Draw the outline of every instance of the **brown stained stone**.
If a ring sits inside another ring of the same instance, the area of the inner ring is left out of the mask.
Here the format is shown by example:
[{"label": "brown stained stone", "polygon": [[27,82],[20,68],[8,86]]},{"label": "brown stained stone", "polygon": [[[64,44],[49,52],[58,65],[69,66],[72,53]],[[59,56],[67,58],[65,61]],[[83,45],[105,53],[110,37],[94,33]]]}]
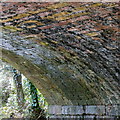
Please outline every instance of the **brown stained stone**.
[{"label": "brown stained stone", "polygon": [[39,13],[38,16],[42,17],[42,18],[51,13],[52,12],[42,12],[44,13]]},{"label": "brown stained stone", "polygon": [[68,21],[64,21],[66,22],[60,22],[56,24],[53,25],[55,26],[60,26],[68,24]]},{"label": "brown stained stone", "polygon": [[53,27],[53,25],[47,25],[49,26],[38,27],[38,29],[48,29]]}]

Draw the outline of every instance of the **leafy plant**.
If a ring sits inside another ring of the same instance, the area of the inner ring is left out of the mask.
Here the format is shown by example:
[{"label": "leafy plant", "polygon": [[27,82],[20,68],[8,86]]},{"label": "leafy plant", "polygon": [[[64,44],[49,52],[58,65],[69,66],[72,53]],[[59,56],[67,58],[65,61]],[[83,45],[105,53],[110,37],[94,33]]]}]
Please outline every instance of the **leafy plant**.
[{"label": "leafy plant", "polygon": [[[34,106],[35,104],[30,104],[32,103],[34,98],[31,97],[30,81],[23,75],[22,76],[22,84],[24,96],[25,102],[24,101],[24,106],[22,108],[22,114],[20,111],[17,101],[17,95],[16,88],[14,84],[13,75],[14,77],[13,70],[14,68],[8,64],[4,62],[0,61],[0,69],[1,67],[0,72],[0,104],[1,102],[0,107],[0,119],[5,118],[9,118],[12,113],[16,114],[13,116],[16,118],[28,117],[33,115],[32,109],[32,105]],[[36,89],[36,90],[38,101],[39,106],[42,111],[44,111],[44,115],[47,115],[48,104],[45,99],[43,95],[41,94],[39,90],[35,88],[33,86],[34,90]]]}]

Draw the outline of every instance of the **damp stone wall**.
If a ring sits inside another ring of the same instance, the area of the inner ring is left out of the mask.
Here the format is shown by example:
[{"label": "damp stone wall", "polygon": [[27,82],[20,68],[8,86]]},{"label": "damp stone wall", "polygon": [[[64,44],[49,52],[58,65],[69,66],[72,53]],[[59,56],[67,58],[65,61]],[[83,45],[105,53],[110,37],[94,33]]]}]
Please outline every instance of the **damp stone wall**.
[{"label": "damp stone wall", "polygon": [[83,105],[79,106],[64,106],[54,105],[50,105],[48,111],[49,115],[49,119],[52,120],[60,120],[58,119],[63,120],[63,119],[66,120],[73,120],[71,119],[76,120],[120,120],[120,105],[91,105],[87,106]]}]

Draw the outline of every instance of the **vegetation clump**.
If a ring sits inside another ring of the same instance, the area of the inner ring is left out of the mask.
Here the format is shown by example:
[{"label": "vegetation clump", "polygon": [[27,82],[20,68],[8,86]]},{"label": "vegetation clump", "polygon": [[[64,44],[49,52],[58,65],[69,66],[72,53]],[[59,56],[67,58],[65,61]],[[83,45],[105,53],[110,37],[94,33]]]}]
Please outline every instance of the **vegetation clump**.
[{"label": "vegetation clump", "polygon": [[47,109],[48,105],[43,96],[35,86],[23,75],[20,72],[9,65],[8,64],[1,61],[0,62],[0,67],[1,65],[0,74],[0,103],[1,101],[0,108],[0,119],[5,118],[25,118],[38,119],[38,120],[42,118],[42,119],[46,119],[47,111]]}]

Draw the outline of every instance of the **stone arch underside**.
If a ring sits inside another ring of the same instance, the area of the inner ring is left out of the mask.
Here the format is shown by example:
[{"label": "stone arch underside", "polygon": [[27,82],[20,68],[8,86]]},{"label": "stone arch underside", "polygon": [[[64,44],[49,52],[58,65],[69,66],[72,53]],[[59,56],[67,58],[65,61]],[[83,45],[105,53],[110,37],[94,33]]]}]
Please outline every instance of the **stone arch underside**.
[{"label": "stone arch underside", "polygon": [[[102,104],[119,104],[119,87],[117,79],[112,78],[108,78],[90,69],[89,65],[85,63],[86,62],[82,59],[75,55],[71,55],[67,52],[65,50],[63,54],[60,53],[60,51],[56,51],[53,49],[47,46],[48,47],[44,46],[38,44],[31,39],[26,39],[22,36],[17,35],[19,34],[14,33],[10,33],[3,31],[2,35],[2,55],[1,59],[9,63],[17,69],[21,71],[25,76],[33,82],[33,83],[41,92],[45,97],[47,101],[50,105],[71,105]],[[99,67],[95,70],[100,69]],[[100,68],[103,69],[104,71],[104,68]],[[100,61],[95,61],[98,62]]]},{"label": "stone arch underside", "polygon": [[1,3],[2,8],[1,13],[2,32],[1,43],[0,48],[2,52],[2,56],[0,58],[9,63],[14,67],[23,73],[40,91],[44,96],[49,104],[50,105],[85,105],[108,104],[119,104],[120,90],[119,84],[120,82],[120,43],[118,39],[119,37],[119,18],[118,20],[119,4],[117,3],[81,3],[77,2],[69,3],[50,3],[39,2],[33,3],[14,2],[12,3]]}]

